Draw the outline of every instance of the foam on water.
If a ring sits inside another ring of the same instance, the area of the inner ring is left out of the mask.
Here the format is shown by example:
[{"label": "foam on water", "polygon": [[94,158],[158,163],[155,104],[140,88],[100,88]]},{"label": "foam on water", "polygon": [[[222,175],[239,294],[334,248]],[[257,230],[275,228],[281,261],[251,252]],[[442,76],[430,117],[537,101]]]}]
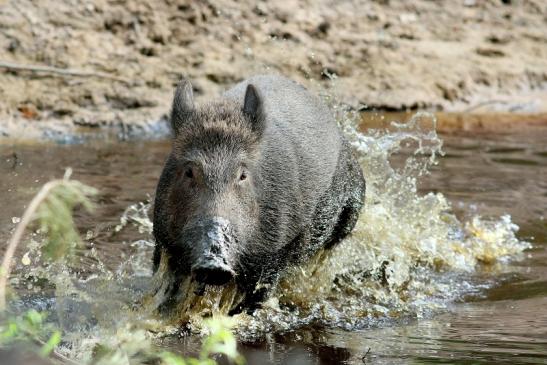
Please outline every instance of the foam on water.
[{"label": "foam on water", "polygon": [[[244,340],[275,331],[287,331],[304,324],[314,323],[351,329],[374,325],[377,321],[392,320],[402,317],[421,317],[434,312],[473,288],[472,275],[479,265],[490,265],[518,255],[531,245],[516,238],[517,227],[508,216],[494,219],[477,216],[463,222],[457,218],[445,197],[439,193],[418,194],[418,178],[426,173],[442,153],[442,143],[435,131],[435,118],[430,114],[418,113],[406,124],[392,123],[391,128],[361,133],[356,130],[356,119],[343,114],[337,118],[359,157],[367,182],[366,203],[353,234],[330,251],[321,252],[307,264],[289,269],[268,300],[254,315],[243,314],[235,315],[238,335]],[[153,245],[151,234],[152,225],[148,217],[149,204],[138,203],[129,207],[122,216],[116,232],[135,224],[143,238],[128,244],[133,252],[113,270],[102,264],[99,253],[93,248],[85,251],[79,259],[89,268],[84,276],[78,269],[78,262],[68,266],[40,266],[35,243],[29,252],[32,265],[24,266],[25,278],[44,278],[55,285],[54,304],[51,309],[64,326],[66,343],[63,348],[67,355],[83,359],[89,358],[94,345],[99,342],[114,344],[128,340],[123,333],[139,331],[152,337],[176,332],[182,327],[195,333],[200,333],[203,317],[225,314],[239,297],[234,287],[219,288],[206,287],[204,295],[196,295],[192,282],[183,283],[189,294],[181,302],[173,318],[160,318],[155,310],[160,300],[149,293],[161,286],[165,270],[159,269],[160,275],[152,278],[150,259]]]}]

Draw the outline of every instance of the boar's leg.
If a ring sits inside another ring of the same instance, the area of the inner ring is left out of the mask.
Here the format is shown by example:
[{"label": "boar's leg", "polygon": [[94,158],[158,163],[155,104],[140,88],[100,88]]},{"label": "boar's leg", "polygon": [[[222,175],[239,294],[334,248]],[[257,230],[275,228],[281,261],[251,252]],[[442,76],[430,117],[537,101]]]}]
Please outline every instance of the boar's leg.
[{"label": "boar's leg", "polygon": [[153,257],[153,273],[155,273],[158,269],[160,264],[161,256],[161,250],[160,245],[156,244],[154,248]]},{"label": "boar's leg", "polygon": [[[289,264],[296,264],[303,261],[302,257],[309,257],[313,252],[307,252],[310,248],[311,235],[309,229],[304,229],[301,233],[296,236],[291,242],[284,247],[273,257],[264,258],[264,261],[275,262],[275,265],[271,267],[267,271],[263,271],[256,276],[251,272],[245,273],[246,280],[239,281],[240,288],[245,294],[244,300],[237,306],[229,312],[229,316],[245,311],[250,314],[260,307],[277,284],[281,275],[280,268],[284,268]],[[256,263],[250,267],[257,267],[259,263]]]},{"label": "boar's leg", "polygon": [[233,315],[238,314],[244,311],[249,314],[252,314],[255,310],[260,308],[262,304],[267,298],[268,294],[270,294],[272,290],[271,289],[276,285],[279,278],[279,273],[272,273],[268,274],[265,274],[258,279],[252,279],[247,282],[238,282],[239,290],[245,293],[244,299],[234,308],[230,310],[229,315]]},{"label": "boar's leg", "polygon": [[248,314],[252,315],[255,310],[260,308],[262,304],[265,300],[269,292],[269,288],[262,288],[251,292],[247,292],[245,299],[234,308],[229,311],[228,315],[232,316],[240,313],[244,311]]}]

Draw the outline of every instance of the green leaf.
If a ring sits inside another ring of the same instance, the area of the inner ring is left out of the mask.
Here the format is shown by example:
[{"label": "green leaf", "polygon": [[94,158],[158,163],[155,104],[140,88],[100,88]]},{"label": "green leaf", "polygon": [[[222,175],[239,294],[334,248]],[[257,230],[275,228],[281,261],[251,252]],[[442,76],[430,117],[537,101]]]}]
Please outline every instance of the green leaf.
[{"label": "green leaf", "polygon": [[4,343],[11,342],[19,333],[19,329],[16,323],[15,322],[12,322],[8,323],[7,328],[3,329],[1,333],[0,334],[0,343]]},{"label": "green leaf", "polygon": [[237,342],[235,337],[232,333],[230,329],[234,324],[233,319],[226,317],[218,317],[210,319],[205,322],[205,326],[209,329],[209,336],[205,338],[202,345],[202,349],[200,353],[200,362],[209,364],[208,360],[215,364],[216,362],[210,358],[214,353],[223,354],[233,361],[237,364],[244,364],[244,358],[237,352]]},{"label": "green leaf", "polygon": [[40,355],[44,357],[50,356],[49,355],[61,341],[61,332],[59,331],[55,331],[51,336],[47,342],[43,345],[40,351]]},{"label": "green leaf", "polygon": [[46,316],[42,314],[33,309],[30,309],[24,316],[25,321],[33,328],[38,330],[41,326],[45,317]]}]

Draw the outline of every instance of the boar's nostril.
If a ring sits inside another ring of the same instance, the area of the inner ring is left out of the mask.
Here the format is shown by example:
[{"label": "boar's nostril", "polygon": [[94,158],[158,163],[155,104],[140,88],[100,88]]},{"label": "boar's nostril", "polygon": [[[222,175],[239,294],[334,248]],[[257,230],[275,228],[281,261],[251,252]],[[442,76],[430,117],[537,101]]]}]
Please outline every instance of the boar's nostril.
[{"label": "boar's nostril", "polygon": [[213,285],[223,285],[230,281],[234,276],[233,271],[227,267],[216,265],[206,264],[204,265],[197,265],[192,268],[192,273],[195,280],[201,283]]}]

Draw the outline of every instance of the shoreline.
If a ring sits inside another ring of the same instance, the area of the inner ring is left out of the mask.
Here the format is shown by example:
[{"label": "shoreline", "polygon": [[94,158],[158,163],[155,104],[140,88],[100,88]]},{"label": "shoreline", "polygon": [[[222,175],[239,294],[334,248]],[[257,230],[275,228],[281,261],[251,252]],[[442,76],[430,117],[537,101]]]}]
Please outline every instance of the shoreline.
[{"label": "shoreline", "polygon": [[[9,135],[0,136],[0,145],[36,143],[72,144],[85,144],[98,142],[113,143],[121,142],[158,141],[170,139],[170,129],[166,117],[155,121],[149,121],[138,123],[123,123],[95,126],[76,125],[62,121],[49,121],[38,125],[34,123],[27,123],[22,126],[15,121]],[[471,113],[451,112],[418,111],[394,112],[372,111],[360,112],[361,119],[360,128],[362,132],[368,129],[381,129],[388,128],[391,122],[406,122],[418,112],[424,112],[429,113],[436,118],[436,131],[441,134],[473,133],[477,134],[488,133],[498,134],[521,133],[544,133],[547,137],[547,112],[533,113],[493,112],[477,112]],[[4,131],[0,127],[0,134]]]},{"label": "shoreline", "polygon": [[197,101],[209,100],[234,84],[254,74],[278,73],[303,84],[313,91],[326,92],[354,110],[464,112],[483,113],[494,112],[547,113],[547,36],[546,32],[547,3],[538,0],[514,1],[416,1],[388,0],[341,2],[318,0],[311,5],[303,1],[261,2],[220,0],[201,2],[160,2],[152,4],[143,0],[128,0],[120,3],[97,0],[75,3],[69,0],[5,0],[0,7],[0,137],[35,139],[47,137],[67,142],[80,138],[81,127],[115,131],[122,140],[140,134],[160,135],[164,129],[158,121],[166,118],[175,86],[182,76],[191,80]]}]

